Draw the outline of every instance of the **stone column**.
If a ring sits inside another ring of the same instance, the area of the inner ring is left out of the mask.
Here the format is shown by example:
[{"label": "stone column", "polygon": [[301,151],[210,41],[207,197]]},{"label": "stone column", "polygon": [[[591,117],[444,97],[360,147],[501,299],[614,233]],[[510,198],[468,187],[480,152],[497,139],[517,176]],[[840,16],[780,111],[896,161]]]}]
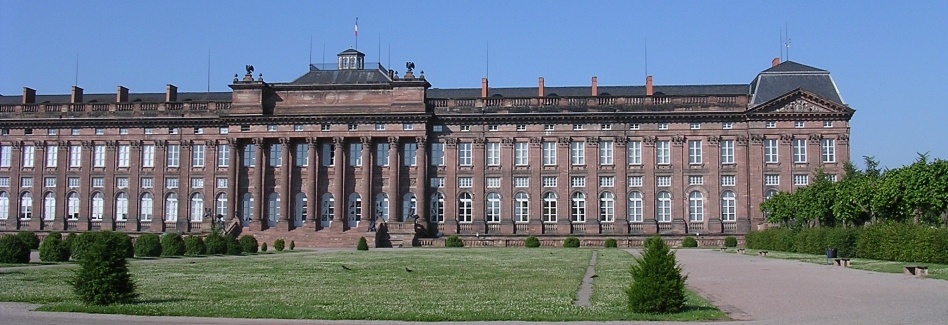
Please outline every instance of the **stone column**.
[{"label": "stone column", "polygon": [[699,233],[719,234],[723,232],[723,226],[721,216],[721,203],[723,188],[721,184],[722,167],[721,163],[720,146],[721,136],[709,136],[707,139],[707,152],[703,152],[703,156],[707,159],[705,164],[712,172],[705,176],[704,183],[708,193],[708,197],[705,201],[705,211],[707,212],[705,216],[706,224],[705,230]]},{"label": "stone column", "polygon": [[[295,226],[294,211],[291,211],[291,206],[295,205],[295,201],[291,189],[292,185],[290,177],[294,163],[291,159],[290,148],[291,144],[290,139],[285,137],[279,139],[282,148],[281,152],[280,179],[280,194],[281,198],[280,205],[281,219],[287,224],[279,230],[292,230]],[[292,201],[294,204],[290,204]]]},{"label": "stone column", "polygon": [[163,231],[164,219],[164,199],[166,190],[166,186],[164,176],[167,168],[166,163],[167,140],[157,140],[155,146],[153,188],[153,211],[152,220],[149,231],[161,233]]},{"label": "stone column", "polygon": [[[513,179],[513,169],[516,168],[515,163],[515,138],[503,138],[501,142],[501,187],[499,190],[502,194],[501,214],[502,216],[500,226],[499,234],[509,235],[515,233],[515,222],[516,218],[515,199],[518,189],[514,188]],[[528,206],[531,212],[539,211],[533,203],[539,195],[542,184],[540,173],[542,162],[542,152],[537,150],[538,144],[533,142],[539,141],[539,138],[531,138],[528,151],[528,155],[533,157],[533,166],[530,170],[530,177],[535,184],[529,188],[524,190],[528,193]],[[539,225],[539,218],[531,218],[538,214],[530,212],[528,222],[534,222]],[[525,232],[516,234],[525,234]]]},{"label": "stone column", "polygon": [[642,189],[643,197],[643,211],[642,234],[646,235],[650,235],[658,233],[657,206],[657,195],[660,190],[657,186],[656,176],[655,172],[658,168],[656,157],[656,143],[659,139],[654,136],[646,136],[643,138],[642,161],[644,169],[643,185]]},{"label": "stone column", "polygon": [[587,137],[585,141],[586,143],[585,152],[587,176],[586,188],[585,192],[586,198],[586,219],[584,227],[584,233],[589,234],[599,234],[600,220],[600,209],[599,192],[600,188],[599,179],[603,168],[599,158],[600,140],[598,137]]},{"label": "stone column", "polygon": [[677,135],[672,137],[672,147],[670,153],[673,172],[671,192],[672,198],[672,234],[683,234],[687,233],[687,227],[686,222],[689,213],[688,206],[688,195],[684,190],[687,186],[688,178],[686,174],[685,176],[682,170],[688,166],[687,147],[686,148],[687,139],[683,136]]},{"label": "stone column", "polygon": [[361,156],[362,164],[360,168],[362,182],[361,187],[358,191],[362,193],[362,218],[359,224],[359,230],[369,230],[369,227],[376,218],[376,213],[375,196],[372,190],[372,171],[374,164],[371,158],[372,146],[372,137],[360,137],[362,148]]},{"label": "stone column", "polygon": [[[32,176],[27,173],[22,173],[33,178],[33,188],[31,194],[33,199],[32,204],[32,210],[31,217],[28,223],[28,229],[33,230],[40,230],[43,224],[44,210],[45,183],[43,171],[46,169],[42,164],[37,164],[37,157],[41,157],[45,158],[46,147],[46,143],[42,141],[34,141],[34,158],[32,172]],[[57,161],[57,168],[59,167]],[[19,159],[22,161],[22,157]]]},{"label": "stone column", "polygon": [[93,149],[94,145],[92,141],[82,141],[82,150],[81,179],[80,183],[83,187],[79,193],[80,206],[77,227],[77,231],[89,231],[91,211],[91,172],[93,169]]},{"label": "stone column", "polygon": [[458,190],[457,171],[460,167],[459,162],[458,143],[460,140],[456,138],[445,138],[444,154],[445,164],[445,173],[439,176],[444,178],[445,182],[445,186],[442,190],[444,195],[444,220],[443,224],[439,225],[439,231],[445,235],[456,234],[458,231]]},{"label": "stone column", "polygon": [[[228,166],[228,189],[226,189],[228,198],[228,210],[229,215],[224,216],[225,223],[233,218],[241,219],[241,212],[237,210],[240,206],[240,190],[241,185],[239,181],[239,172],[241,168],[242,159],[239,158],[243,154],[237,138],[228,138],[228,144],[230,152]],[[241,224],[244,222],[240,219]]]},{"label": "stone column", "polygon": [[347,163],[343,148],[345,144],[345,137],[333,137],[333,154],[335,158],[332,165],[334,175],[330,189],[334,194],[335,205],[334,210],[334,222],[331,223],[330,228],[335,232],[342,232],[349,229],[347,220],[348,206],[348,199],[345,194],[346,185],[344,177]]},{"label": "stone column", "polygon": [[419,217],[419,221],[424,225],[428,225],[428,211],[430,207],[427,188],[430,186],[427,173],[429,167],[429,163],[427,153],[427,139],[425,136],[415,137],[416,145],[416,178],[414,192],[416,199],[416,213]]},{"label": "stone column", "polygon": [[400,208],[402,200],[400,196],[400,177],[401,161],[399,153],[399,137],[392,136],[387,139],[389,144],[388,161],[389,169],[387,189],[384,190],[389,199],[389,220],[393,222],[399,222],[404,221],[404,217]]},{"label": "stone column", "polygon": [[550,234],[558,234],[562,235],[569,234],[571,230],[571,204],[570,193],[572,192],[571,179],[573,166],[571,159],[571,143],[572,139],[568,137],[562,137],[557,140],[557,163],[559,167],[560,177],[563,181],[557,184],[557,218],[556,225],[557,229],[555,233],[543,233]]},{"label": "stone column", "polygon": [[140,205],[141,187],[140,180],[141,160],[141,151],[142,143],[138,139],[130,142],[129,172],[128,205],[128,214],[126,220],[126,225],[125,229],[117,229],[117,231],[136,232],[140,230],[138,227],[138,221],[140,217]]},{"label": "stone column", "polygon": [[191,217],[190,213],[191,197],[190,199],[192,185],[191,182],[191,171],[193,167],[192,158],[193,141],[187,140],[181,142],[180,157],[178,172],[179,172],[179,187],[176,191],[178,194],[178,216],[175,223],[177,231],[190,232],[190,225]]},{"label": "stone column", "polygon": [[266,163],[263,151],[265,150],[264,138],[253,138],[253,144],[255,147],[254,168],[252,176],[253,193],[253,212],[257,216],[251,216],[252,220],[256,220],[260,223],[257,230],[266,230],[268,225],[267,218],[263,203],[267,199],[264,193]]},{"label": "stone column", "polygon": [[306,143],[308,147],[308,153],[306,171],[306,183],[304,192],[307,198],[306,206],[307,212],[307,217],[310,224],[307,229],[314,231],[320,230],[321,218],[321,204],[318,205],[317,202],[321,202],[321,198],[318,194],[317,190],[318,186],[318,182],[317,171],[320,165],[319,154],[319,144],[316,138],[306,138]]},{"label": "stone column", "polygon": [[[69,189],[67,171],[69,169],[68,164],[69,143],[66,141],[59,141],[58,146],[58,157],[56,176],[57,174],[57,188],[55,191],[57,199],[57,203],[55,219],[50,228],[53,231],[61,231],[65,230],[68,199],[66,194],[69,193]],[[45,163],[45,157],[42,157],[44,160],[36,162],[42,167]]]},{"label": "stone column", "polygon": [[486,230],[486,193],[485,184],[486,154],[485,150],[487,139],[483,138],[475,138],[472,150],[472,164],[473,170],[471,194],[472,194],[472,226],[471,231],[477,234],[484,234]]},{"label": "stone column", "polygon": [[628,151],[627,146],[628,138],[622,136],[615,138],[614,143],[615,182],[615,189],[614,193],[615,197],[615,220],[613,226],[613,234],[625,235],[629,233],[628,216],[629,191],[628,180]]},{"label": "stone column", "polygon": [[102,191],[104,201],[103,208],[103,214],[101,222],[101,230],[116,230],[114,226],[115,215],[116,211],[115,206],[116,197],[115,184],[115,174],[117,163],[117,156],[116,154],[118,142],[114,140],[106,141],[106,155],[105,159],[106,163],[106,171],[104,179],[104,187]]}]

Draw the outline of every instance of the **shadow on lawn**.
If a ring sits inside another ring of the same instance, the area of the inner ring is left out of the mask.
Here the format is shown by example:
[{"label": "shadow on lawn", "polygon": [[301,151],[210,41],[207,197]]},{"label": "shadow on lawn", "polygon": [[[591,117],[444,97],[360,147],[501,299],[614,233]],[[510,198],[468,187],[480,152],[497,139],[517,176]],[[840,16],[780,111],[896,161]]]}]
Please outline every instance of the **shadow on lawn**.
[{"label": "shadow on lawn", "polygon": [[175,298],[173,299],[150,299],[138,300],[133,303],[133,305],[146,304],[154,304],[167,303],[182,302],[188,300],[186,299]]}]

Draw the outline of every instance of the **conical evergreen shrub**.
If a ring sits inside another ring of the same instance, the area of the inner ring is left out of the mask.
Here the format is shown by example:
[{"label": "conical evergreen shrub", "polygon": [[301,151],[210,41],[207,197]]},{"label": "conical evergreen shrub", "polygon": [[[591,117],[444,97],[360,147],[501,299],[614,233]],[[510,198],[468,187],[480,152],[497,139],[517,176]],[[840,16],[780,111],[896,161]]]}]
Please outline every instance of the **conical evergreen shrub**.
[{"label": "conical evergreen shrub", "polygon": [[116,303],[128,303],[134,301],[138,295],[134,292],[136,286],[129,273],[126,258],[126,243],[123,237],[114,235],[110,232],[104,232],[92,237],[85,249],[79,262],[79,267],[72,278],[68,281],[73,287],[74,293],[85,303],[95,305],[108,305]]},{"label": "conical evergreen shrub", "polygon": [[682,310],[685,300],[685,289],[684,285],[687,277],[681,274],[681,268],[676,261],[675,253],[670,251],[668,247],[659,236],[653,236],[646,240],[640,257],[635,257],[635,262],[630,266],[630,271],[633,281],[630,287],[626,290],[629,308],[632,312],[641,313],[674,313]]},{"label": "conical evergreen shrub", "polygon": [[369,250],[369,246],[367,244],[367,240],[364,238],[366,237],[360,237],[357,244],[357,250],[363,251],[367,251]]}]

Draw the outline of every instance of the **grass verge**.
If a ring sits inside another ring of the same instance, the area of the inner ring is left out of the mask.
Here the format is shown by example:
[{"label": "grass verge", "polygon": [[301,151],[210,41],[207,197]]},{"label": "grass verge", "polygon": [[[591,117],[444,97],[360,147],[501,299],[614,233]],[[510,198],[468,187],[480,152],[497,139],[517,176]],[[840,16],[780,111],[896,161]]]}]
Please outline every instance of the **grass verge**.
[{"label": "grass verge", "polygon": [[[854,269],[888,273],[903,273],[903,267],[907,265],[924,265],[929,267],[929,278],[948,280],[948,265],[942,264],[920,263],[913,263],[877,260],[860,258],[850,258],[850,267]],[[816,255],[776,251],[768,251],[767,257],[774,258],[795,260],[817,264],[828,264],[825,255]],[[745,255],[757,255],[758,251],[745,250]]]}]

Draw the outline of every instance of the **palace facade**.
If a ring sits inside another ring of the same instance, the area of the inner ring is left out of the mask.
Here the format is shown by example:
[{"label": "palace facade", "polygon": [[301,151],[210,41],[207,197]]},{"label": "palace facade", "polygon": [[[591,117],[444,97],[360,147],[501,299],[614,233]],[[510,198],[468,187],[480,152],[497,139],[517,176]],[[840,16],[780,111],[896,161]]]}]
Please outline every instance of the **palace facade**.
[{"label": "palace facade", "polygon": [[0,231],[80,231],[106,229],[132,233],[161,232],[204,233],[221,224],[231,233],[247,233],[264,238],[286,238],[313,245],[352,245],[355,239],[384,225],[389,232],[459,234],[471,239],[522,240],[526,235],[630,238],[649,234],[741,235],[766,223],[758,205],[770,195],[808,184],[817,168],[839,178],[849,157],[849,121],[855,111],[844,103],[829,72],[793,62],[775,62],[747,84],[653,86],[650,76],[643,86],[598,86],[596,77],[583,87],[545,87],[541,77],[536,87],[490,88],[486,78],[478,89],[437,89],[410,69],[402,76],[375,63],[366,63],[362,52],[348,50],[338,54],[338,65],[329,69],[313,66],[297,80],[272,84],[249,73],[232,81],[230,92],[188,93],[168,84],[165,93],[132,93],[120,85],[115,94],[85,94],[77,86],[67,95],[41,95],[25,87],[22,96],[0,96]]}]

